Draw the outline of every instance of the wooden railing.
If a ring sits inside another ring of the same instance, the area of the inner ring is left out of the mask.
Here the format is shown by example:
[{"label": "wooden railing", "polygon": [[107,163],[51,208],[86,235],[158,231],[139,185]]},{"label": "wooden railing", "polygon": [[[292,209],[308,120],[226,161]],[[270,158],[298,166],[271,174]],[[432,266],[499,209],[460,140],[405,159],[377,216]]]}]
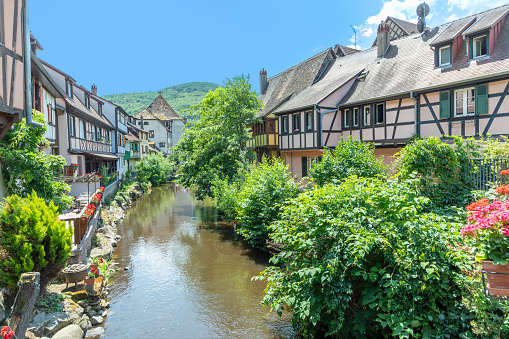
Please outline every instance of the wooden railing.
[{"label": "wooden railing", "polygon": [[70,147],[71,149],[75,149],[96,152],[94,151],[101,152],[112,152],[112,145],[107,143],[83,139],[75,137],[71,137],[70,140]]}]

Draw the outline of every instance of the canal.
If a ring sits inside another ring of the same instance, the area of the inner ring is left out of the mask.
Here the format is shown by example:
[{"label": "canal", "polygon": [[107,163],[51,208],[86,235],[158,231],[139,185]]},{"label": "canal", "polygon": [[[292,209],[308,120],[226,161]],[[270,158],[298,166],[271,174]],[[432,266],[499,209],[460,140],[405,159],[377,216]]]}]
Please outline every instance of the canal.
[{"label": "canal", "polygon": [[153,190],[134,203],[119,228],[119,233],[122,237],[115,252],[113,259],[121,268],[112,280],[110,296],[111,306],[105,325],[105,338],[292,338],[292,332],[288,313],[281,318],[274,313],[269,314],[269,308],[259,306],[266,283],[250,280],[268,265],[268,256],[264,253],[253,250],[237,239],[231,226],[218,223],[215,209],[210,201],[196,201],[192,193],[178,186],[167,185]]}]

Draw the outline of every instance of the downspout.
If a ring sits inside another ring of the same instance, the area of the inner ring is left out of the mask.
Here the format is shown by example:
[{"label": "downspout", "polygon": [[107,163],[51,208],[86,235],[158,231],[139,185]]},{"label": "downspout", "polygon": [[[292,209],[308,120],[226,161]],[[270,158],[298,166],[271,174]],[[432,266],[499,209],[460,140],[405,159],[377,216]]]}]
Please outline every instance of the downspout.
[{"label": "downspout", "polygon": [[316,104],[315,103],[314,109],[318,112],[320,113],[320,146],[323,147],[323,118],[324,114],[333,112],[338,110],[338,108],[336,108],[336,109],[323,112],[321,112],[318,108]]},{"label": "downspout", "polygon": [[417,99],[414,95],[413,91],[410,91],[410,99],[411,97],[414,101],[414,134],[418,134],[418,130],[417,125],[418,124],[417,120],[418,116],[417,112],[418,108],[418,104]]},{"label": "downspout", "polygon": [[25,20],[24,25],[25,45],[24,64],[25,74],[25,84],[26,88],[25,93],[25,105],[26,123],[37,128],[41,128],[43,125],[34,121],[33,122],[32,109],[32,104],[31,100],[32,96],[31,75],[31,48],[29,34],[29,0],[25,0],[25,9],[23,14]]}]

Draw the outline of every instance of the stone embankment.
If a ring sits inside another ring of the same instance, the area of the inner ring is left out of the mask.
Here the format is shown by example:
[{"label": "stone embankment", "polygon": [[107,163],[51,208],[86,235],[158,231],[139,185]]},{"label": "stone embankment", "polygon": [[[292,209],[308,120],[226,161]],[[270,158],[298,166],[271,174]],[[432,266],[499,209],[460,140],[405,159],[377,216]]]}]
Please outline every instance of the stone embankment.
[{"label": "stone embankment", "polygon": [[[73,284],[66,288],[66,284],[51,284],[47,290],[62,294],[64,298],[60,306],[64,309],[60,312],[47,313],[39,309],[35,310],[35,316],[26,334],[26,338],[61,339],[100,338],[104,332],[103,324],[110,311],[108,298],[109,288],[107,284],[107,279],[117,268],[116,263],[110,262],[105,272],[101,272],[101,276],[97,278],[93,290],[85,290],[82,282],[75,288]],[[139,186],[132,186],[125,192],[118,192],[110,205],[103,208],[95,240],[88,261],[101,256],[106,261],[111,260],[114,249],[121,238],[117,233],[117,227],[121,222],[132,202],[139,198],[142,192]]]}]

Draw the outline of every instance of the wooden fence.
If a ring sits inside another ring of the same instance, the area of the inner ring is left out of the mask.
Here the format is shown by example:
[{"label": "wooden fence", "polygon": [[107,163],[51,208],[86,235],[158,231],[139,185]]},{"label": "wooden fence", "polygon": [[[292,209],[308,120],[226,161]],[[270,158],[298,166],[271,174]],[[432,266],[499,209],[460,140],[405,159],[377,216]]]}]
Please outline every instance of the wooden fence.
[{"label": "wooden fence", "polygon": [[476,190],[486,190],[503,184],[507,184],[508,180],[508,176],[501,175],[500,172],[509,168],[509,159],[491,159],[473,158],[468,160],[465,166],[465,172],[466,182],[470,184],[470,188]]}]

